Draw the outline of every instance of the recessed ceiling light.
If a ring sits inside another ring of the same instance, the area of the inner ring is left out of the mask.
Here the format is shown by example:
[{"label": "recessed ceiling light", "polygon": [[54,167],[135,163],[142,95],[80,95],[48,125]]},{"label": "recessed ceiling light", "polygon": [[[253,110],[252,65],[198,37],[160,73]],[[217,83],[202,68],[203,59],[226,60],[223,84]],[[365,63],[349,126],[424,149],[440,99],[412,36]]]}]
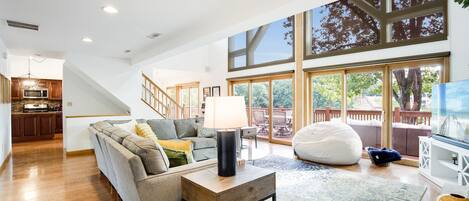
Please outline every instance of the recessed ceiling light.
[{"label": "recessed ceiling light", "polygon": [[117,9],[111,6],[105,6],[101,8],[103,9],[102,10],[107,13],[111,14],[115,14],[119,12]]},{"label": "recessed ceiling light", "polygon": [[83,39],[82,37],[82,41],[86,43],[91,43],[94,41],[92,39],[88,37],[84,37]]},{"label": "recessed ceiling light", "polygon": [[162,33],[153,33],[149,35],[148,34],[147,38],[152,39],[154,39],[162,35],[160,34]]}]

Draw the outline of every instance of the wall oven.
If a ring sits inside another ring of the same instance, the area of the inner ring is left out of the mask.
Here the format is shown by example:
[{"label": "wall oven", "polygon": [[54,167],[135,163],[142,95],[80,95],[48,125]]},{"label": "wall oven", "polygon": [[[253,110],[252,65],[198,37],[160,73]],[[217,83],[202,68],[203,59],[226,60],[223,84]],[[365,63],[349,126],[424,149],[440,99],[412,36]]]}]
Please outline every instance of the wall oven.
[{"label": "wall oven", "polygon": [[23,98],[28,99],[44,99],[48,98],[48,90],[46,89],[24,89],[23,92]]}]

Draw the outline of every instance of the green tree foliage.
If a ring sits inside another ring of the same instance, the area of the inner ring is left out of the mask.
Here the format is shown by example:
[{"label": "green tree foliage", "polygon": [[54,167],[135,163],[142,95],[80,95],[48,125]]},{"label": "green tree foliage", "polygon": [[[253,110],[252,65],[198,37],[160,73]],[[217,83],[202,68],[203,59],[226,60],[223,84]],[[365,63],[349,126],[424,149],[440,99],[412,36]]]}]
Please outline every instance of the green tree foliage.
[{"label": "green tree foliage", "polygon": [[285,79],[283,80],[276,80],[272,81],[273,85],[273,107],[276,108],[292,108],[293,90],[292,84],[292,80],[290,79]]},{"label": "green tree foliage", "polygon": [[462,5],[463,8],[465,8],[469,7],[469,0],[455,0],[455,2],[456,2],[461,5]]},{"label": "green tree foliage", "polygon": [[253,91],[252,98],[252,107],[259,108],[268,108],[269,103],[268,94],[268,90],[269,88],[268,83],[253,83],[252,86]]},{"label": "green tree foliage", "polygon": [[341,88],[341,84],[340,75],[324,75],[322,76],[314,77],[312,82],[313,86],[313,107],[314,109],[330,107],[331,108],[340,108],[340,105],[342,94],[340,90]]}]

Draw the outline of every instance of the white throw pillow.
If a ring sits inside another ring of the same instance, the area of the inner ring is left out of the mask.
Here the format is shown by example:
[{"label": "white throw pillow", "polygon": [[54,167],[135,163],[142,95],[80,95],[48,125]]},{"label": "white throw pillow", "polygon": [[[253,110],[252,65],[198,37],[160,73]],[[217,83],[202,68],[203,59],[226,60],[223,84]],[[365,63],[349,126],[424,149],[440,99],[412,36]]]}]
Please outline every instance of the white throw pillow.
[{"label": "white throw pillow", "polygon": [[136,120],[132,120],[127,123],[121,124],[115,124],[115,126],[120,128],[133,134],[136,134],[136,128],[137,122]]}]

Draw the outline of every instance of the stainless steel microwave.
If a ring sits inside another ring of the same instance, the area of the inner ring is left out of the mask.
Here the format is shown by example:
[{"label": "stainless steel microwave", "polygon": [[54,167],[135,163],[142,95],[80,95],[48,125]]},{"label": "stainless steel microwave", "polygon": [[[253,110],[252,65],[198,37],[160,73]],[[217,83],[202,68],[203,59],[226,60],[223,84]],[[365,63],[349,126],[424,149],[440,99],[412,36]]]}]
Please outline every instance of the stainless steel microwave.
[{"label": "stainless steel microwave", "polygon": [[46,89],[24,89],[23,92],[23,98],[30,99],[43,99],[48,98],[48,90]]}]

